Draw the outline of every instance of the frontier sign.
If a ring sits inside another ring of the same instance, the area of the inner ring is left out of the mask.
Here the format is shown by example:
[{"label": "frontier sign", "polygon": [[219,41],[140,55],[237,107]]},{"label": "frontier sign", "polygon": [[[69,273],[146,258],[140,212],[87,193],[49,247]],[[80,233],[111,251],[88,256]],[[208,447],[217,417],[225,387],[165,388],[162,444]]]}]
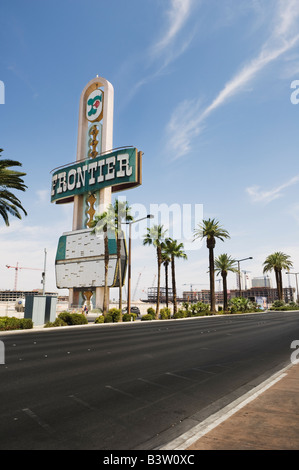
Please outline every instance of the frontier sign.
[{"label": "frontier sign", "polygon": [[138,152],[136,148],[124,148],[95,158],[82,161],[63,168],[57,169],[52,176],[51,202],[71,202],[75,195],[83,194],[100,190],[106,187],[112,186],[112,192],[116,192],[141,185],[141,172],[142,152]]},{"label": "frontier sign", "polygon": [[[84,87],[80,98],[77,146],[77,156],[74,162],[60,166],[52,171],[51,192],[51,202],[57,204],[73,203],[73,216],[72,231],[63,233],[59,240],[55,260],[56,284],[59,289],[69,288],[69,307],[82,306],[85,301],[93,304],[97,308],[103,309],[105,298],[109,297],[109,288],[124,286],[127,265],[127,250],[124,235],[120,236],[115,232],[109,234],[108,249],[103,237],[104,233],[94,235],[93,229],[97,214],[103,214],[111,203],[112,193],[130,189],[141,185],[142,173],[142,152],[131,146],[113,149],[113,120],[114,92],[112,84],[102,77],[97,76]],[[117,250],[117,242],[120,238],[121,251]]]}]

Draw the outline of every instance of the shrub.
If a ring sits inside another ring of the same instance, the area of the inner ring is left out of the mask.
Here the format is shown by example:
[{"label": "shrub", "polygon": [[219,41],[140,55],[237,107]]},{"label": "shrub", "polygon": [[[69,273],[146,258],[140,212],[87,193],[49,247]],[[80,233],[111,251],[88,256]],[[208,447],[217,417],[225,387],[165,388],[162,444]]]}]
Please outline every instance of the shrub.
[{"label": "shrub", "polygon": [[121,310],[119,309],[114,308],[110,309],[104,317],[104,322],[106,323],[110,323],[114,322],[117,323],[120,319],[121,314]]},{"label": "shrub", "polygon": [[151,307],[150,306],[147,310],[147,314],[151,316],[153,318],[151,319],[155,319],[156,315],[156,311]]},{"label": "shrub", "polygon": [[19,319],[15,317],[8,317],[6,318],[6,322],[5,329],[7,330],[11,330],[20,329],[21,327],[21,323],[20,319]]},{"label": "shrub", "polygon": [[88,321],[84,314],[76,313],[72,313],[71,316],[71,325],[77,325],[88,324]]},{"label": "shrub", "polygon": [[19,319],[15,317],[10,317],[4,316],[6,317],[0,317],[0,331],[5,331],[21,329],[29,329],[33,328],[33,323],[31,319]]},{"label": "shrub", "polygon": [[170,319],[171,315],[171,310],[168,308],[162,308],[160,311],[160,318],[164,320],[166,319]]},{"label": "shrub", "polygon": [[141,317],[141,321],[148,321],[153,320],[153,318],[151,314],[146,314]]},{"label": "shrub", "polygon": [[109,310],[107,315],[110,315],[112,317],[112,321],[115,322],[119,322],[120,318],[122,314],[120,309],[114,308],[113,308]]},{"label": "shrub", "polygon": [[105,318],[104,315],[101,315],[96,318],[94,323],[98,324],[99,323],[104,323]]},{"label": "shrub", "polygon": [[273,308],[284,307],[286,305],[284,301],[282,300],[275,300],[272,305]]},{"label": "shrub", "polygon": [[[186,312],[185,313],[185,317],[202,316],[209,315],[210,313],[210,308],[209,304],[206,304],[202,302],[193,303],[183,302],[183,307],[182,311]],[[182,319],[182,316],[177,317]]]},{"label": "shrub", "polygon": [[296,310],[297,308],[298,310],[299,306],[296,302],[292,301],[287,304],[288,306],[289,307]]},{"label": "shrub", "polygon": [[71,316],[72,314],[70,312],[66,311],[61,311],[63,312],[59,313],[58,318],[60,319],[68,325],[71,325]]},{"label": "shrub", "polygon": [[125,313],[122,318],[124,322],[126,322],[135,321],[135,320],[137,316],[136,314],[132,313],[131,314]]},{"label": "shrub", "polygon": [[255,303],[246,298],[240,297],[236,297],[231,299],[229,303],[229,307],[230,313],[248,313],[258,311],[258,309]]},{"label": "shrub", "polygon": [[21,329],[32,329],[33,327],[33,323],[32,319],[28,318],[25,318],[21,319]]},{"label": "shrub", "polygon": [[292,301],[287,304],[282,301],[280,301],[278,300],[273,303],[271,308],[269,310],[282,311],[299,310],[299,306],[297,303],[293,302]]},{"label": "shrub", "polygon": [[186,318],[188,315],[187,311],[182,309],[179,309],[173,316],[174,319],[182,318]]},{"label": "shrub", "polygon": [[44,326],[44,328],[55,327],[67,326],[67,323],[65,322],[60,318],[56,318],[54,322],[47,322]]},{"label": "shrub", "polygon": [[70,313],[66,311],[62,312],[58,315],[58,318],[68,325],[74,325],[87,324],[88,322],[87,317],[86,319],[85,315],[78,313]]},{"label": "shrub", "polygon": [[108,312],[104,317],[104,323],[112,323],[114,322],[113,317],[113,315]]},{"label": "shrub", "polygon": [[194,306],[193,315],[196,316],[200,316],[209,315],[210,313],[210,306],[211,305],[200,302],[197,302]]}]

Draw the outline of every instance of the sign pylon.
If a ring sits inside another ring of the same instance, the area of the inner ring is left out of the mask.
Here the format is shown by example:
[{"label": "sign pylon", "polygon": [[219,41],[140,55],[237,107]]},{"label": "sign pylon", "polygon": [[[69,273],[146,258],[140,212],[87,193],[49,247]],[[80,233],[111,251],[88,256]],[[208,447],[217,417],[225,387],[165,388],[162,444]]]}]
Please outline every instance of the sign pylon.
[{"label": "sign pylon", "polygon": [[[95,213],[102,214],[111,203],[112,192],[116,192],[135,187],[141,184],[141,178],[142,152],[138,152],[135,147],[124,147],[120,149],[113,150],[113,124],[114,90],[110,82],[103,78],[97,76],[86,85],[81,94],[79,106],[79,117],[76,161],[53,170],[52,175],[51,201],[57,204],[73,202],[73,215],[72,232],[65,233],[59,239],[55,263],[57,288],[69,288],[69,307],[77,307],[85,303],[94,307],[103,309],[105,284],[109,294],[109,287],[116,287],[124,284],[125,274],[127,263],[127,253],[125,240],[121,244],[121,249],[116,254],[116,232],[112,233],[109,237],[109,248],[104,250],[103,244],[92,231]],[[110,259],[108,269],[109,276],[104,277],[104,259],[108,251]],[[121,276],[118,269],[121,265]]]}]

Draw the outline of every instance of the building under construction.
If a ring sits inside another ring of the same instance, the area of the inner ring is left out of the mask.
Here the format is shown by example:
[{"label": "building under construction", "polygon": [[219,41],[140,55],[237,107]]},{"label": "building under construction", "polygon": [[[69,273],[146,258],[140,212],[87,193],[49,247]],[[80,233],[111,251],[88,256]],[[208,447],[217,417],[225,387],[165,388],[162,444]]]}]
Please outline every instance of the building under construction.
[{"label": "building under construction", "polygon": [[[38,290],[26,291],[6,290],[0,291],[0,302],[12,302],[21,299],[25,299],[25,296],[30,296],[28,295],[35,296],[39,295],[38,296],[42,295],[42,290],[36,289]],[[53,296],[57,297],[58,293],[48,292],[45,295],[49,296]]]},{"label": "building under construction", "polygon": [[[147,290],[147,300],[146,298],[145,302],[153,303],[157,303],[157,296],[158,288],[156,287],[149,287]],[[165,303],[167,302],[166,289],[165,287],[160,287],[160,296],[159,298],[161,303]],[[172,288],[168,288],[168,301],[171,302],[173,298],[173,292]]]}]

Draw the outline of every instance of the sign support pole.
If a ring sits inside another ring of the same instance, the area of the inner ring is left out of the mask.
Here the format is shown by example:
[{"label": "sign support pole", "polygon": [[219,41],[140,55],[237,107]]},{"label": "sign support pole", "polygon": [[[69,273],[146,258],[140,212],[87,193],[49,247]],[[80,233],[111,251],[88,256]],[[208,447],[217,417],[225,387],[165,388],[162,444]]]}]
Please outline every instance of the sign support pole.
[{"label": "sign support pole", "polygon": [[[86,117],[86,101],[91,92],[99,88],[103,88],[104,95],[102,133],[101,153],[112,150],[113,146],[113,118],[114,96],[114,90],[112,84],[105,79],[100,77],[96,77],[87,84],[81,94],[79,109],[78,138],[77,145],[77,161],[87,158],[86,152],[89,121]],[[83,224],[85,207],[84,206],[84,195],[74,195],[73,222],[72,231],[79,230],[85,228]],[[98,212],[103,213],[107,207],[111,202],[111,187],[100,189],[98,196],[98,203],[99,201]],[[103,308],[104,291],[104,287],[96,287],[96,308]],[[74,289],[69,289],[69,303],[79,305],[79,292]]]}]

